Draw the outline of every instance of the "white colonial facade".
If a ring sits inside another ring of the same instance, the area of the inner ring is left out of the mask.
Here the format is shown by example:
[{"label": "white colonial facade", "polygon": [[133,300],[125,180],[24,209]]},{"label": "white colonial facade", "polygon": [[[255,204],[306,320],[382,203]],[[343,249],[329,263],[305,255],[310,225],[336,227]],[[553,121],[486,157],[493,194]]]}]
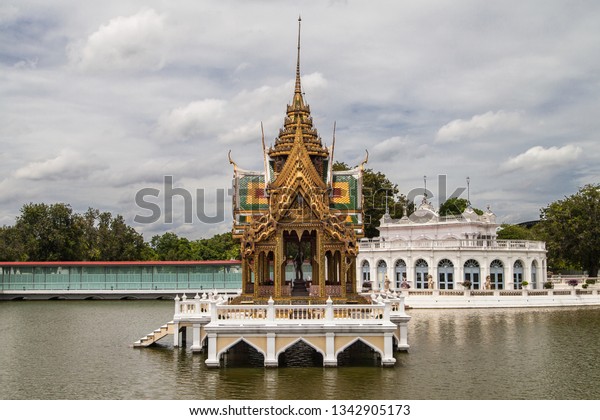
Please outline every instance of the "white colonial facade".
[{"label": "white colonial facade", "polygon": [[496,217],[489,208],[483,215],[478,215],[469,206],[461,216],[440,217],[425,199],[418,209],[411,216],[396,220],[386,214],[381,220],[379,238],[360,240],[357,270],[358,290],[370,288],[375,291],[383,290],[387,287],[392,290],[404,288],[416,289],[461,290],[467,288],[474,290],[482,289],[503,290],[521,289],[524,281],[527,289],[541,289],[547,280],[545,243],[537,241],[511,240],[498,240]]}]

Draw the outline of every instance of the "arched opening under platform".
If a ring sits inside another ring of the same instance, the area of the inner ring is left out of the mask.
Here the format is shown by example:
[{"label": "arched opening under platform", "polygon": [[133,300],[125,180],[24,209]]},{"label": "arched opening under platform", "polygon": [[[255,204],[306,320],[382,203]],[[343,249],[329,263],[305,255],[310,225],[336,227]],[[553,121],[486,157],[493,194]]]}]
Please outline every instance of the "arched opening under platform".
[{"label": "arched opening under platform", "polygon": [[221,366],[228,367],[264,367],[264,362],[265,356],[249,343],[242,339],[241,339],[220,354]]},{"label": "arched opening under platform", "polygon": [[358,339],[341,351],[337,356],[337,366],[364,367],[362,366],[374,367],[381,366],[381,354],[372,347],[360,339]]},{"label": "arched opening under platform", "polygon": [[303,340],[299,340],[287,348],[278,355],[278,367],[323,367],[323,355],[313,347]]}]

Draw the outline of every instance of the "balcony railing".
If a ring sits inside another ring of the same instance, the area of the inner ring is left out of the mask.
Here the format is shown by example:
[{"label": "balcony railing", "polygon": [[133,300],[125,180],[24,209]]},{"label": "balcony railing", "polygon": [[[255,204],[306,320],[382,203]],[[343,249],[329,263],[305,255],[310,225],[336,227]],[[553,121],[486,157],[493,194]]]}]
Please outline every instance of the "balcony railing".
[{"label": "balcony railing", "polygon": [[414,249],[466,249],[513,250],[528,250],[545,251],[545,242],[539,241],[515,240],[494,240],[472,239],[423,240],[387,240],[377,239],[375,240],[362,240],[359,244],[359,249],[364,251],[368,250],[387,249],[391,250]]},{"label": "balcony railing", "polygon": [[183,298],[175,297],[175,314],[174,319],[178,321],[194,319],[221,324],[257,324],[272,323],[283,324],[311,323],[320,324],[324,322],[370,324],[379,324],[390,320],[390,317],[405,317],[404,297],[395,295],[377,299],[372,304],[362,305],[353,304],[341,305],[334,305],[330,298],[324,305],[276,305],[271,298],[267,305],[230,305],[223,296],[202,294],[203,296],[196,295],[192,300],[183,295]]}]

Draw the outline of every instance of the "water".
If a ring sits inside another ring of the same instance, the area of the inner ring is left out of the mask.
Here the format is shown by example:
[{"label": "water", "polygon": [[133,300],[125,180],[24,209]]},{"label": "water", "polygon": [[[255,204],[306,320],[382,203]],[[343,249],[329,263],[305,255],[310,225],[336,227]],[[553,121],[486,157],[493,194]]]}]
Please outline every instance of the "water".
[{"label": "water", "polygon": [[296,367],[269,369],[233,363],[222,369],[205,369],[203,354],[192,354],[189,349],[173,349],[170,337],[164,338],[167,342],[153,348],[135,349],[130,347],[133,342],[171,319],[173,311],[172,302],[149,301],[24,301],[20,302],[0,302],[0,398],[5,399],[600,399],[600,347],[600,308],[465,310],[412,310],[409,331],[410,353],[396,353],[397,367],[347,366],[338,368]]}]

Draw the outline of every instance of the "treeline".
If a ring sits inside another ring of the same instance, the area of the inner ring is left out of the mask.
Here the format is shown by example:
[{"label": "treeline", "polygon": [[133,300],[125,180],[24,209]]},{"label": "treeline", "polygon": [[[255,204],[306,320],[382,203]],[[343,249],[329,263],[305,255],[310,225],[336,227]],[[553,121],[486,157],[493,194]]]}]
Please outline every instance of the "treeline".
[{"label": "treeline", "polygon": [[191,241],[169,232],[162,235],[156,235],[148,242],[132,227],[127,225],[121,215],[114,216],[109,212],[104,212],[90,208],[84,214],[75,213],[69,205],[61,203],[53,204],[31,203],[23,206],[14,226],[4,226],[0,228],[0,261],[89,261],[200,260],[224,260],[239,258],[239,244],[234,243],[230,233],[220,234],[208,239],[202,239]]},{"label": "treeline", "polygon": [[[173,261],[186,260],[227,260],[240,258],[240,247],[238,241],[233,241],[231,233],[220,234],[207,239],[190,240],[170,232],[155,236],[148,242],[132,227],[127,225],[122,216],[89,208],[84,214],[75,213],[69,205],[60,203],[51,205],[31,203],[23,206],[14,226],[4,226],[0,228],[0,261],[116,261],[153,260]],[[541,210],[539,223],[530,229],[514,225],[503,225],[497,239],[516,239],[541,240],[546,242],[548,253],[548,266],[550,270],[559,272],[567,269],[585,269],[591,277],[597,276],[600,265],[600,183],[583,186],[576,194],[552,203]],[[392,218],[398,218],[412,213],[414,207],[382,173],[366,170],[364,174],[365,198],[365,229],[367,237],[378,236],[379,221],[387,207]],[[451,198],[440,207],[440,215],[461,214],[469,203],[461,198]],[[337,169],[348,168],[344,163],[336,163]]]}]

